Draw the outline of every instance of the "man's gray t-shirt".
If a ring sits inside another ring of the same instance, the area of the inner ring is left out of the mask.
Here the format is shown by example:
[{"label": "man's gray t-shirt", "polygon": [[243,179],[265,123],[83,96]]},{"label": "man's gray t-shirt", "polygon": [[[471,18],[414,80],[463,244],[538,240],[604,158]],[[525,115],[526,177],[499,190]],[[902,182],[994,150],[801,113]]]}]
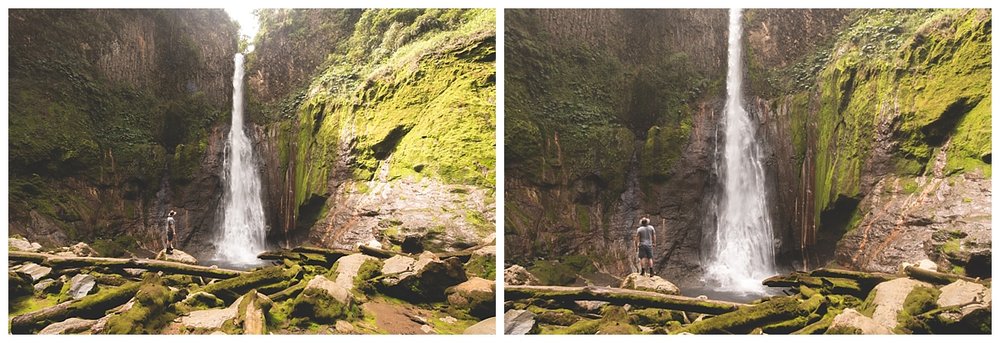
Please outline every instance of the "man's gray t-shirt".
[{"label": "man's gray t-shirt", "polygon": [[652,238],[655,233],[655,229],[649,225],[645,225],[647,226],[642,226],[637,229],[637,232],[639,237],[639,241],[640,245],[652,246],[653,242],[652,243]]},{"label": "man's gray t-shirt", "polygon": [[166,230],[170,230],[175,228],[175,221],[173,217],[168,217],[167,219],[166,226]]}]

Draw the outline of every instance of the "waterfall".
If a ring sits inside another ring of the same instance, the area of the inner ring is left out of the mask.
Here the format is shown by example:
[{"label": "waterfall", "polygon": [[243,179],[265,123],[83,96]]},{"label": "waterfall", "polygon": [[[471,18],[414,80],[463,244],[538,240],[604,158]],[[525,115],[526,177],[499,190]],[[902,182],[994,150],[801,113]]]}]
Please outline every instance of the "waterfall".
[{"label": "waterfall", "polygon": [[718,168],[722,185],[715,209],[714,242],[709,243],[712,249],[711,255],[707,260],[707,278],[716,282],[719,290],[743,293],[763,293],[762,280],[775,274],[773,235],[770,216],[767,209],[764,171],[755,137],[755,125],[743,107],[742,98],[741,13],[739,9],[731,9],[730,14],[728,48],[727,96],[723,120],[724,134],[724,146]]},{"label": "waterfall", "polygon": [[223,179],[225,190],[223,202],[221,233],[218,237],[215,259],[236,264],[251,264],[257,261],[257,254],[265,250],[265,223],[261,195],[261,182],[250,141],[243,129],[243,80],[244,76],[243,63],[244,57],[241,53],[234,56],[235,70],[233,81],[233,105],[231,126],[227,141]]}]

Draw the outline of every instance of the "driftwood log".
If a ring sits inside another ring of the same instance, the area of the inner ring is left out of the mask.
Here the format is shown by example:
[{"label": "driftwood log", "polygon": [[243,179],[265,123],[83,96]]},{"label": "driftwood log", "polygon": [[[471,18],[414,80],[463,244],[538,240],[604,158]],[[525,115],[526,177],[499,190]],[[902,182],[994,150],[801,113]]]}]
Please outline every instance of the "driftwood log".
[{"label": "driftwood log", "polygon": [[10,251],[8,259],[12,261],[29,261],[57,269],[68,269],[86,267],[100,267],[120,271],[127,268],[134,268],[152,271],[161,271],[165,273],[191,275],[219,279],[225,279],[239,276],[245,273],[241,271],[222,269],[168,261],[145,259],[108,258],[100,257],[72,257],[47,254],[16,251]]},{"label": "driftwood log", "polygon": [[695,322],[677,331],[676,333],[704,334],[709,333],[748,333],[757,328],[768,327],[777,332],[791,332],[807,325],[809,321],[795,321],[796,318],[809,317],[820,309],[825,303],[825,297],[817,295],[803,301],[797,297],[779,297],[757,305],[744,307],[737,310],[714,317]]},{"label": "driftwood log", "polygon": [[904,272],[911,278],[936,284],[940,284],[944,285],[952,283],[958,280],[962,280],[981,284],[985,284],[983,280],[963,276],[954,274],[950,274],[938,272],[912,266],[908,266],[904,268]]},{"label": "driftwood log", "polygon": [[734,311],[751,305],[715,300],[705,300],[681,296],[667,295],[658,293],[626,289],[603,287],[573,287],[551,286],[516,286],[506,285],[504,289],[505,300],[517,300],[534,298],[561,301],[591,300],[604,301],[618,305],[630,304],[632,306],[667,309],[708,314],[720,314]]},{"label": "driftwood log", "polygon": [[846,294],[864,298],[870,289],[863,289],[857,280],[837,277],[815,276],[799,272],[795,272],[790,274],[774,276],[764,280],[763,284],[770,287],[795,287],[806,286],[821,293],[836,294]]},{"label": "driftwood log", "polygon": [[198,290],[204,292],[214,295],[229,304],[240,296],[253,289],[268,285],[287,281],[296,277],[302,271],[302,267],[294,264],[290,269],[283,266],[275,266],[263,268],[255,271],[246,273],[236,277],[220,281],[207,285]]}]

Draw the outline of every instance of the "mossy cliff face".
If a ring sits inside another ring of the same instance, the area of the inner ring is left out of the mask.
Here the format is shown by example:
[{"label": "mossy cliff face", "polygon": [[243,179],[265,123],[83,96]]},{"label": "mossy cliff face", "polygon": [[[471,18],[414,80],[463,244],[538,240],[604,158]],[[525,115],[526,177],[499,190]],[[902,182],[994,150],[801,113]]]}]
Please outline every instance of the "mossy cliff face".
[{"label": "mossy cliff face", "polygon": [[210,229],[214,214],[211,192],[219,187],[217,175],[220,131],[214,124],[228,112],[231,90],[232,56],[236,49],[236,27],[221,10],[13,10],[9,12],[10,67],[9,142],[11,231],[50,245],[85,241],[110,252],[121,253],[124,247],[137,252],[158,249],[163,215],[168,207],[178,209],[182,243],[199,230]]},{"label": "mossy cliff face", "polygon": [[787,35],[770,29],[769,20],[775,20],[774,10],[750,11],[748,17],[748,65],[754,99],[749,107],[761,116],[777,180],[778,228],[784,238],[782,251],[812,267],[835,258],[839,264],[868,270],[893,271],[899,263],[930,257],[946,263],[937,248],[948,238],[931,238],[935,231],[951,228],[967,235],[966,245],[977,252],[989,249],[989,178],[991,174],[990,119],[991,18],[989,10],[861,10],[848,13],[828,12],[817,15],[840,27],[823,37],[788,48],[799,53],[779,66],[767,58],[774,36]]},{"label": "mossy cliff face", "polygon": [[[478,244],[493,231],[495,180],[495,12],[490,10],[269,10],[261,13],[262,25],[249,61],[251,93],[249,115],[255,119],[264,163],[273,239],[289,242],[308,242],[325,246],[346,247],[375,240],[397,249],[405,235],[418,235],[428,250],[454,250]],[[326,37],[322,45],[309,37]]]},{"label": "mossy cliff face", "polygon": [[705,199],[710,185],[715,121],[723,101],[726,14],[724,10],[510,10],[506,11],[505,188],[505,245],[509,261],[524,264],[537,257],[553,258],[584,253],[606,270],[615,273],[630,271],[635,258],[631,239],[640,216],[650,216],[662,240],[653,255],[666,272],[679,278],[694,276],[690,269],[697,266]]}]

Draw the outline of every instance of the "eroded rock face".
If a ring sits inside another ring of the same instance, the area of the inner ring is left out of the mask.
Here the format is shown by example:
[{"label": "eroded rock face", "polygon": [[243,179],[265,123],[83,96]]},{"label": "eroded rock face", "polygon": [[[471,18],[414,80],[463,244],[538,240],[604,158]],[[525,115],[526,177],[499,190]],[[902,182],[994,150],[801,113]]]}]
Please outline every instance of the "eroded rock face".
[{"label": "eroded rock face", "polygon": [[638,273],[632,273],[625,278],[621,284],[621,288],[632,289],[654,292],[671,295],[676,295],[680,294],[679,288],[672,283],[658,276],[645,276]]}]

